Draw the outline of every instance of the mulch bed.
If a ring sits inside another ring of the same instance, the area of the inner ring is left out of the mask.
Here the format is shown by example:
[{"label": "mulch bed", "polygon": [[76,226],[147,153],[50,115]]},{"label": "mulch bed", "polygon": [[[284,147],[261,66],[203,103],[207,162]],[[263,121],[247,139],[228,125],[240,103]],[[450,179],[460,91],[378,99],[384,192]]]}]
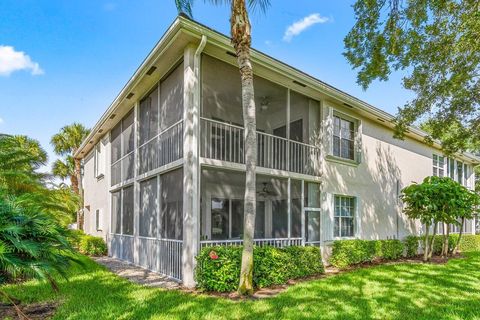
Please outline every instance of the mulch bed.
[{"label": "mulch bed", "polygon": [[[228,292],[224,293],[220,292],[209,292],[196,289],[188,289],[184,288],[180,289],[184,292],[200,295],[204,295],[229,299],[234,301],[255,300],[273,297],[281,293],[291,286],[300,283],[330,277],[335,275],[349,272],[354,270],[372,267],[380,265],[392,265],[404,263],[423,263],[423,255],[419,255],[412,258],[403,258],[391,261],[385,260],[375,260],[371,262],[359,264],[345,269],[339,269],[333,266],[325,267],[325,273],[300,279],[290,280],[286,284],[257,289],[252,296],[248,297],[240,296],[235,292]],[[465,257],[460,254],[456,254],[445,258],[438,256],[433,256],[428,264],[446,264],[451,259],[460,259]]]},{"label": "mulch bed", "polygon": [[58,306],[58,302],[42,302],[44,303],[21,304],[16,305],[24,315],[19,315],[18,311],[12,304],[0,303],[0,319],[5,319],[34,320],[47,319],[51,318],[54,314]]}]

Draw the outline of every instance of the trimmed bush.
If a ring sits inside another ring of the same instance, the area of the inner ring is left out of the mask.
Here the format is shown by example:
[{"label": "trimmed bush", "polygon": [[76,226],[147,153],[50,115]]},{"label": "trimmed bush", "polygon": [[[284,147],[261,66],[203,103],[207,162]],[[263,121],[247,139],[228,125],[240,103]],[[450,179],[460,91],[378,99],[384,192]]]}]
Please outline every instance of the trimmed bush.
[{"label": "trimmed bush", "polygon": [[471,234],[467,235],[462,235],[462,237],[459,246],[459,250],[463,252],[476,251],[480,251],[480,235],[474,235]]},{"label": "trimmed bush", "polygon": [[394,260],[398,259],[403,256],[404,248],[404,244],[400,240],[394,239],[387,240],[380,240],[376,241],[376,257],[387,260]]},{"label": "trimmed bush", "polygon": [[89,235],[83,235],[80,240],[78,249],[80,253],[92,256],[99,256],[106,255],[107,253],[107,246],[103,238]]},{"label": "trimmed bush", "polygon": [[405,256],[408,258],[413,258],[417,256],[418,254],[419,242],[419,238],[416,236],[407,236],[404,240],[405,252]]},{"label": "trimmed bush", "polygon": [[[288,280],[300,278],[322,273],[324,272],[320,250],[318,247],[307,247],[293,246],[285,248],[277,248],[269,246],[254,248],[254,259],[253,282],[255,287],[259,288],[282,284],[286,283]],[[208,291],[226,292],[235,291],[238,285],[240,272],[241,263],[242,247],[236,246],[227,247],[225,246],[203,248],[197,258],[197,266],[195,275],[198,287]]]},{"label": "trimmed bush", "polygon": [[363,240],[356,239],[354,240],[342,240],[334,241],[332,250],[332,254],[330,258],[330,263],[334,266],[342,269],[352,265],[361,263],[370,262],[374,260],[377,249],[376,243],[375,241]]}]

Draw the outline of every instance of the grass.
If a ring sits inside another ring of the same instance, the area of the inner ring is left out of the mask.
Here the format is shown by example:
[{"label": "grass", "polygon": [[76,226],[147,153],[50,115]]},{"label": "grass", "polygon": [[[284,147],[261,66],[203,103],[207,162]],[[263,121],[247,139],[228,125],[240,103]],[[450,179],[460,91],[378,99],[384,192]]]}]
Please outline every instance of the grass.
[{"label": "grass", "polygon": [[7,292],[25,302],[39,302],[57,300],[61,302],[54,319],[203,319],[403,319],[480,319],[480,253],[468,253],[464,259],[451,260],[445,265],[403,264],[378,266],[354,271],[323,279],[301,283],[291,287],[276,297],[254,301],[234,301],[208,296],[202,296],[139,286],[116,276],[86,257],[82,258],[86,262],[85,270],[75,266],[71,271],[69,281],[60,281],[60,294],[54,294],[47,284],[34,281],[6,287]]}]

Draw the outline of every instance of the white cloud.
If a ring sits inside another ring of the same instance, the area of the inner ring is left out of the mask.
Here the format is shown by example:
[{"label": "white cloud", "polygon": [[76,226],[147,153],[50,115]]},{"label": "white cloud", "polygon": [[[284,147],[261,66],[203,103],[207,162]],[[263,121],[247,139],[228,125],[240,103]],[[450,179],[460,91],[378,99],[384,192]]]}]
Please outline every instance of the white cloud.
[{"label": "white cloud", "polygon": [[4,122],[3,118],[0,118],[0,124],[3,124]]},{"label": "white cloud", "polygon": [[283,39],[284,41],[289,42],[293,39],[292,38],[298,35],[310,27],[316,24],[320,24],[325,23],[330,21],[330,18],[321,16],[319,13],[313,13],[299,20],[288,26],[284,34]]},{"label": "white cloud", "polygon": [[30,57],[26,53],[21,51],[17,51],[11,46],[6,46],[0,45],[0,76],[8,76],[12,73],[16,71],[23,70],[29,70],[32,75],[40,75],[44,73],[37,62],[32,61]]}]

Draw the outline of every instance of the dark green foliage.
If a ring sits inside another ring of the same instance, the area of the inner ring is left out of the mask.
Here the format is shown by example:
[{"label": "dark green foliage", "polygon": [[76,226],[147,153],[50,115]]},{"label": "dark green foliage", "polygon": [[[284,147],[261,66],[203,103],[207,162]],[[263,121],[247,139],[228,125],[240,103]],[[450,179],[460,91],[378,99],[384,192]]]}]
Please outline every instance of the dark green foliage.
[{"label": "dark green foliage", "polygon": [[418,254],[419,242],[419,238],[416,236],[407,236],[404,240],[405,252],[405,256],[408,258],[412,258],[417,256]]},{"label": "dark green foliage", "polygon": [[85,254],[91,256],[99,256],[106,255],[107,253],[107,246],[103,238],[89,235],[85,235],[81,236],[78,249],[80,253]]},{"label": "dark green foliage", "polygon": [[480,17],[479,2],[470,0],[445,0],[401,1],[357,0],[353,6],[356,20],[351,30],[344,40],[346,49],[344,54],[352,66],[359,69],[357,80],[365,89],[376,79],[386,81],[395,70],[404,70],[403,86],[415,93],[414,98],[399,109],[396,121],[397,137],[403,137],[409,125],[413,124],[418,120],[429,116],[432,138],[443,139],[443,146],[449,154],[464,149],[473,143],[477,148],[480,140],[480,130],[478,130],[480,99],[478,92],[480,85],[480,42],[478,38],[480,31]]},{"label": "dark green foliage", "polygon": [[393,260],[398,259],[403,256],[404,250],[404,245],[401,240],[393,239],[387,240],[380,240],[376,241],[376,257],[387,260]]},{"label": "dark green foliage", "polygon": [[354,239],[356,240],[342,240],[334,241],[330,261],[331,264],[339,268],[345,268],[352,265],[361,263],[370,262],[374,260],[376,254],[377,248],[376,241],[364,240]]},{"label": "dark green foliage", "polygon": [[55,289],[56,285],[52,278],[52,274],[57,273],[64,276],[66,270],[74,260],[72,249],[66,237],[67,231],[57,223],[55,219],[46,214],[38,212],[29,212],[18,206],[13,202],[0,196],[0,285],[6,281],[19,278],[36,278],[49,281]]},{"label": "dark green foliage", "polygon": [[[254,259],[253,282],[257,288],[286,283],[290,279],[295,279],[309,276],[319,274],[324,272],[320,251],[319,247],[305,247],[295,246],[284,248],[277,248],[269,246],[254,248]],[[215,247],[203,248],[197,258],[196,279],[198,287],[208,291],[229,292],[237,289],[240,271],[242,248],[234,246],[230,247],[223,246]]]}]

